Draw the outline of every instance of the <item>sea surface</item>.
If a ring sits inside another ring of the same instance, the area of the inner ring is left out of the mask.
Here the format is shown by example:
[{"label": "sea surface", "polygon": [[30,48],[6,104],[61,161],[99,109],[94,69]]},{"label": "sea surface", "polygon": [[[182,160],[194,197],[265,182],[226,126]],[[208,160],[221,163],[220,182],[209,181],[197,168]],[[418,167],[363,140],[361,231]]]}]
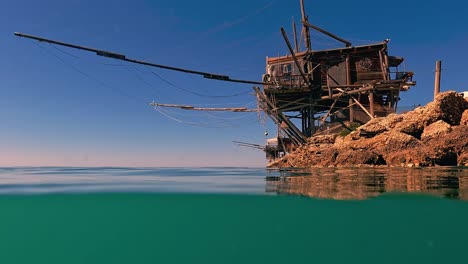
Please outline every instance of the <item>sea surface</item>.
[{"label": "sea surface", "polygon": [[420,169],[316,169],[312,171],[294,170],[270,170],[263,168],[126,168],[17,167],[13,168],[0,168],[0,263],[254,263],[468,263],[468,167]]}]

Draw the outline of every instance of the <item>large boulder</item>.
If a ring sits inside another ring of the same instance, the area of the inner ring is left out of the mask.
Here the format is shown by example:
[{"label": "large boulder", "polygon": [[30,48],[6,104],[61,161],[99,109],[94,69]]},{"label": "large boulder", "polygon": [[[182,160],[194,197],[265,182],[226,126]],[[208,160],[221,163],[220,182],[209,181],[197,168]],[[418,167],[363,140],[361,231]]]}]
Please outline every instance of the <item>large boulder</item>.
[{"label": "large boulder", "polygon": [[430,138],[433,138],[441,136],[451,132],[452,128],[449,124],[442,120],[440,120],[435,122],[424,128],[423,132],[421,136],[421,140],[426,140]]},{"label": "large boulder", "polygon": [[458,156],[457,160],[457,164],[460,166],[468,166],[468,152],[466,152],[462,153],[462,154]]},{"label": "large boulder", "polygon": [[384,152],[385,154],[390,153],[397,151],[401,151],[407,149],[412,149],[420,146],[420,141],[414,137],[410,135],[396,131],[391,131],[393,132],[388,132],[388,136],[385,142]]},{"label": "large boulder", "polygon": [[467,125],[468,127],[468,109],[464,111],[461,118],[460,123],[460,125]]},{"label": "large boulder", "polygon": [[420,139],[422,132],[423,134],[424,127],[438,120],[440,117],[439,113],[432,111],[433,107],[430,108],[426,107],[419,107],[405,114],[402,121],[395,126],[395,130],[415,137]]},{"label": "large boulder", "polygon": [[453,91],[447,91],[449,92],[440,93],[436,98],[434,104],[436,110],[440,111],[440,115],[442,120],[453,126],[459,125],[463,114],[466,109],[468,109],[468,102],[460,93]]},{"label": "large boulder", "polygon": [[308,138],[307,143],[312,144],[331,144],[335,143],[335,139],[337,138],[337,134],[332,134],[330,135],[321,135],[315,136]]},{"label": "large boulder", "polygon": [[406,150],[389,152],[384,156],[387,165],[392,166],[450,166],[463,165],[467,163],[468,143],[468,126],[455,126],[448,132],[446,132],[443,136],[429,137],[431,136],[426,137],[416,146],[412,148],[407,148]]},{"label": "large boulder", "polygon": [[372,137],[376,135],[380,134],[386,131],[387,131],[387,129],[382,123],[384,119],[385,118],[381,117],[379,118],[374,118],[364,125],[358,128],[357,130],[359,134],[359,136],[366,137]]},{"label": "large boulder", "polygon": [[346,166],[367,165],[386,165],[385,161],[382,156],[375,152],[371,150],[363,149],[357,150],[349,150],[340,152],[336,158],[335,162],[337,166]]},{"label": "large boulder", "polygon": [[379,134],[392,130],[397,124],[403,120],[403,116],[401,115],[395,114],[391,114],[387,116],[386,117],[374,118],[364,125],[358,128],[359,134],[360,136],[367,137],[372,137]]},{"label": "large boulder", "polygon": [[440,93],[434,101],[423,107],[419,107],[405,114],[402,121],[395,126],[395,129],[399,131],[413,136],[420,139],[425,127],[439,120],[442,120],[453,126],[459,125],[463,113],[468,107],[468,102],[458,93],[454,91],[447,91],[449,92]]}]

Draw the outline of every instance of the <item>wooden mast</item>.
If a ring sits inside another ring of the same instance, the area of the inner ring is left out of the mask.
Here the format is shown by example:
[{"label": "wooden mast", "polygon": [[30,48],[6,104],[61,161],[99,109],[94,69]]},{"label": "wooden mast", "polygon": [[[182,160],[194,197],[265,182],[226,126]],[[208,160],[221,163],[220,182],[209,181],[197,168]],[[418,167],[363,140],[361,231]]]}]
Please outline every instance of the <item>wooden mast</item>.
[{"label": "wooden mast", "polygon": [[308,27],[304,25],[304,23],[308,23],[308,17],[305,12],[305,9],[303,0],[300,0],[301,9],[303,28],[303,30],[305,34],[305,45],[307,50],[310,51],[311,51],[311,47],[310,32]]},{"label": "wooden mast", "polygon": [[292,24],[294,39],[295,49],[295,53],[299,53],[299,45],[297,37],[296,24],[294,20],[294,17],[292,17]]}]

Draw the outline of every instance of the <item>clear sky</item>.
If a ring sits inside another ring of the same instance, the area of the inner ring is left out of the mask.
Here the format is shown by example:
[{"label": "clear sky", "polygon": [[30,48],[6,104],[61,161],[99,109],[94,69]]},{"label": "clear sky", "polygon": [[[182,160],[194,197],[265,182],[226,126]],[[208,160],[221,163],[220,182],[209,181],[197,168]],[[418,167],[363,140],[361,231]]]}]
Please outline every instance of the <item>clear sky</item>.
[{"label": "clear sky", "polygon": [[[265,158],[261,151],[237,147],[232,140],[264,144],[266,129],[272,136],[276,132],[269,119],[265,125],[257,121],[257,113],[204,113],[165,109],[164,115],[148,106],[151,101],[202,106],[241,106],[256,107],[250,84],[231,84],[164,70],[132,65],[82,52],[48,45],[12,36],[16,31],[108,50],[153,62],[225,74],[238,78],[259,80],[265,69],[265,56],[286,55],[287,49],[279,32],[282,25],[291,33],[291,17],[300,18],[299,0],[253,0],[221,1],[217,0],[125,1],[70,0],[65,1],[1,0],[0,6],[0,166],[45,165],[88,166],[264,166]],[[414,72],[418,85],[404,95],[400,105],[407,106],[426,103],[432,99],[435,60],[443,60],[442,90],[468,90],[467,60],[468,30],[468,4],[460,0],[392,1],[328,1],[304,0],[311,22],[357,44],[363,44],[391,39],[389,47],[392,55],[406,57],[405,68]],[[312,33],[313,49],[340,47],[339,43],[317,33]],[[213,98],[202,95],[227,96]]]}]

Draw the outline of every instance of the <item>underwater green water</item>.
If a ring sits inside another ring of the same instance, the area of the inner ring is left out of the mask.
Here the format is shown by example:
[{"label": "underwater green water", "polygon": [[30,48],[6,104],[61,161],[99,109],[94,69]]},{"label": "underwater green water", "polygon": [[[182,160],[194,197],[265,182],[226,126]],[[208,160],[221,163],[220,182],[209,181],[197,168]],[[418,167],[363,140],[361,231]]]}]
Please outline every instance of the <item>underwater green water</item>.
[{"label": "underwater green water", "polygon": [[385,194],[368,200],[322,200],[304,197],[277,195],[203,194],[136,193],[91,193],[67,194],[18,195],[0,195],[0,263],[207,263],[450,263],[466,263],[468,246],[468,202],[446,199],[418,194]]}]

